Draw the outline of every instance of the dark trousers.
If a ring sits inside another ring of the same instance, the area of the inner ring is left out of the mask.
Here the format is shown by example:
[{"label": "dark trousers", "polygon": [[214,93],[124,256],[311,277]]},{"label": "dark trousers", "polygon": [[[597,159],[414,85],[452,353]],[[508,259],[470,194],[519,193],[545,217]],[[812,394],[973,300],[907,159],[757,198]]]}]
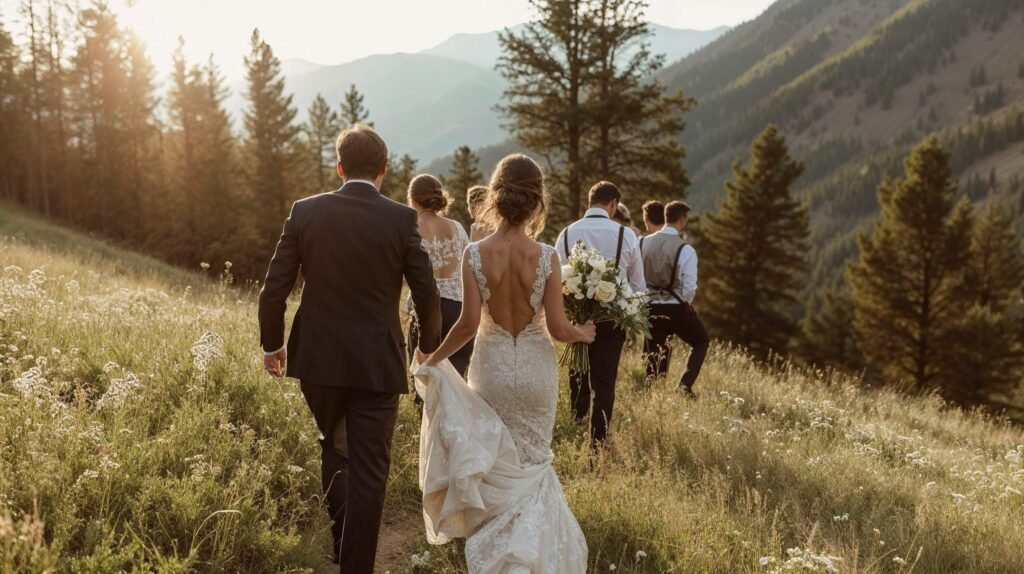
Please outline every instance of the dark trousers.
[{"label": "dark trousers", "polygon": [[[448,299],[442,298],[440,304],[442,319],[442,325],[441,340],[446,337],[461,315],[462,303]],[[450,362],[459,374],[465,377],[473,351],[473,340],[470,340],[465,346],[449,357]],[[411,363],[414,354],[419,345],[419,332],[417,323],[414,317],[410,319],[408,342],[409,359]],[[419,403],[418,394],[416,397]]]},{"label": "dark trousers", "polygon": [[652,381],[662,376],[667,372],[671,355],[671,349],[668,344],[669,337],[674,335],[692,347],[685,370],[681,377],[679,384],[683,389],[691,390],[700,372],[707,353],[710,341],[704,324],[691,305],[673,304],[655,304],[650,306],[651,338],[646,340],[644,348],[648,380]]},{"label": "dark trousers", "polygon": [[[591,418],[590,424],[592,443],[596,444],[606,440],[608,425],[610,424],[615,397],[615,388],[619,363],[626,337],[623,331],[610,322],[597,323],[596,340],[588,346],[590,372],[570,372],[570,383],[571,403],[576,421],[584,421],[590,412]],[[591,410],[591,398],[594,403]]]},{"label": "dark trousers", "polygon": [[340,557],[341,572],[345,574],[373,574],[374,565],[389,472],[392,439],[398,413],[400,395],[303,383],[300,388],[321,432],[322,482],[329,512],[333,521],[332,530],[336,552]]}]

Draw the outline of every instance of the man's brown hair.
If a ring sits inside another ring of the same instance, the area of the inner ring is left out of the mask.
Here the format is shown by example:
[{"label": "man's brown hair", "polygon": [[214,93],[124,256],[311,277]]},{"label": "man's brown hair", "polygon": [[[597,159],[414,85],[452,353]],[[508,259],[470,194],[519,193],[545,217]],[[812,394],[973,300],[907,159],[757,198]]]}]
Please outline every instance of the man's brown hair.
[{"label": "man's brown hair", "polygon": [[387,147],[383,139],[370,127],[364,124],[355,124],[341,132],[336,142],[336,151],[338,160],[347,179],[363,179],[374,180],[384,172],[387,163],[388,155]]},{"label": "man's brown hair", "polygon": [[665,225],[665,206],[660,201],[654,200],[650,200],[643,204],[642,208],[644,219],[654,225]]},{"label": "man's brown hair", "polygon": [[687,217],[691,209],[689,205],[681,201],[671,201],[665,208],[665,212],[664,216],[667,223],[672,224],[678,223],[682,219]]},{"label": "man's brown hair", "polygon": [[591,207],[609,205],[613,200],[621,200],[621,193],[616,185],[607,181],[600,181],[591,188],[588,195],[589,205]]}]

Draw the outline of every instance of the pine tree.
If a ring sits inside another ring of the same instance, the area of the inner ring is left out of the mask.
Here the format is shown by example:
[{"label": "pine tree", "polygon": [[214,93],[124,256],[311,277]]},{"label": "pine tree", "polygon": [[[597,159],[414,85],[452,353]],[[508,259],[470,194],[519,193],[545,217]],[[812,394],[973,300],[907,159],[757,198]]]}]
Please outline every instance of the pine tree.
[{"label": "pine tree", "polygon": [[828,366],[849,372],[861,370],[864,365],[863,357],[856,344],[854,332],[854,306],[852,296],[848,289],[825,289],[821,296],[820,307],[809,309],[802,325],[801,354],[809,362],[823,367]]},{"label": "pine tree", "polygon": [[292,104],[292,95],[285,95],[285,82],[281,72],[280,62],[269,45],[261,38],[258,30],[253,30],[250,54],[245,58],[248,107],[244,112],[245,150],[248,167],[248,187],[258,207],[256,220],[262,223],[258,231],[261,246],[269,249],[276,240],[283,220],[289,209],[290,201],[294,199],[292,187],[297,156],[296,152],[299,148],[297,140],[298,128],[292,124],[297,113]]},{"label": "pine tree", "polygon": [[784,136],[774,126],[770,126],[752,143],[750,164],[735,163],[733,179],[726,183],[726,195],[717,212],[703,217],[700,244],[702,278],[706,276],[702,308],[713,335],[746,347],[759,358],[766,358],[771,352],[784,353],[799,329],[793,317],[806,270],[809,230],[807,207],[792,196],[791,187],[804,171],[804,166],[790,157]]},{"label": "pine tree", "polygon": [[682,163],[684,152],[677,139],[684,126],[679,116],[693,104],[680,93],[665,96],[665,89],[651,78],[662,67],[662,58],[652,55],[644,42],[651,34],[644,18],[645,3],[634,0],[530,0],[536,16],[520,33],[506,31],[499,36],[503,54],[497,66],[507,83],[500,109],[519,144],[548,158],[548,175],[553,191],[554,221],[577,219],[583,212],[586,182],[604,177],[649,194],[679,196],[688,183]]},{"label": "pine tree", "polygon": [[23,97],[16,66],[20,56],[18,48],[0,22],[0,133],[5,134],[0,140],[0,197],[15,198],[22,185],[22,169],[25,164],[21,156],[21,148],[18,142],[22,141],[24,126],[20,107]]},{"label": "pine tree", "polygon": [[641,190],[649,197],[667,200],[684,197],[689,181],[683,162],[685,151],[679,139],[684,127],[682,115],[696,103],[679,92],[668,96],[665,87],[653,79],[664,64],[664,56],[651,53],[648,41],[652,34],[645,17],[645,4],[636,0],[597,0],[593,13],[594,40],[591,44],[594,64],[585,79],[591,84],[585,104],[594,128],[587,138],[584,153],[588,180],[613,180],[624,189]]},{"label": "pine tree", "polygon": [[958,342],[954,325],[961,302],[956,294],[961,281],[970,241],[971,219],[967,202],[954,203],[958,191],[949,166],[949,155],[934,136],[915,148],[905,162],[905,176],[901,179],[884,181],[877,193],[882,212],[872,234],[862,234],[858,239],[860,259],[848,267],[848,276],[855,302],[855,327],[858,345],[870,363],[890,382],[909,381],[919,389],[948,388],[950,381],[947,366],[956,354]]},{"label": "pine tree", "polygon": [[322,94],[318,94],[308,110],[308,118],[305,128],[306,141],[309,149],[308,156],[310,160],[309,164],[315,175],[317,189],[321,192],[326,191],[337,179],[334,143],[340,132],[340,124],[337,113],[333,111]]},{"label": "pine tree", "polygon": [[503,52],[497,67],[507,83],[502,104],[498,107],[507,120],[506,127],[512,131],[520,144],[545,156],[565,158],[558,162],[549,162],[547,174],[552,187],[561,188],[560,206],[564,212],[563,219],[572,220],[582,215],[585,178],[583,147],[587,125],[584,106],[587,74],[592,64],[588,47],[593,40],[593,28],[586,24],[590,3],[586,0],[529,0],[537,16],[519,34],[507,29],[498,36]]},{"label": "pine tree", "polygon": [[408,187],[413,177],[415,176],[418,162],[408,154],[404,154],[400,159],[396,159],[393,155],[389,158],[388,169],[383,182],[381,192],[385,195],[396,201],[403,203],[407,202],[407,195]]},{"label": "pine tree", "polygon": [[469,188],[483,183],[484,177],[479,170],[479,157],[467,146],[463,145],[457,148],[453,156],[452,164],[449,176],[442,179],[446,188],[453,197],[453,201],[448,210],[448,217],[456,220],[468,227],[471,223],[467,199],[467,192]]},{"label": "pine tree", "polygon": [[362,123],[367,125],[373,128],[373,122],[368,122],[369,113],[364,106],[364,97],[358,90],[355,84],[351,84],[349,90],[345,93],[345,98],[341,105],[341,110],[340,121],[343,128]]},{"label": "pine tree", "polygon": [[949,379],[952,383],[948,394],[962,404],[984,403],[992,393],[1006,390],[1024,378],[1024,342],[1017,327],[1021,288],[1024,284],[1024,261],[1022,257],[1020,236],[1013,230],[1012,220],[990,204],[975,225],[965,265],[966,269],[958,300],[962,302],[955,325],[959,344],[955,350],[956,360],[950,362]]}]

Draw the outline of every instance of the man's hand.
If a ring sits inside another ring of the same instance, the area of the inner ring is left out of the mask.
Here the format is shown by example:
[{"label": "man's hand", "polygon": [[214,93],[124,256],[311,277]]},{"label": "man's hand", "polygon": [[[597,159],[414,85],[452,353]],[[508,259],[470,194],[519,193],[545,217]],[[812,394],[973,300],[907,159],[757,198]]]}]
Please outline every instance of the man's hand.
[{"label": "man's hand", "polygon": [[283,349],[274,354],[268,355],[264,354],[264,367],[268,373],[276,377],[283,377],[285,372],[285,367],[287,355],[287,351]]}]

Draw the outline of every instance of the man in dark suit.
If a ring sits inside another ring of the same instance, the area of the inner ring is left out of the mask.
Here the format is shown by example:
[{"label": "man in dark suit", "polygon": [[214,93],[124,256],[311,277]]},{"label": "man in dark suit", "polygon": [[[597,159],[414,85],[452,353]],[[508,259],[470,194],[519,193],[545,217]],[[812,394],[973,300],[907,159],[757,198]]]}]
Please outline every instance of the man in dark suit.
[{"label": "man in dark suit", "polygon": [[[378,191],[385,173],[388,154],[384,141],[369,126],[357,125],[343,131],[337,140],[338,172],[345,183],[339,190],[295,201],[271,261],[259,299],[259,318],[265,367],[274,376],[286,376],[300,379],[301,390],[321,432],[322,478],[333,526],[335,553],[344,574],[372,574],[390,463],[390,450],[401,394],[408,392],[404,346],[399,311],[403,277],[409,286],[421,329],[420,350],[430,354],[439,344],[441,325],[439,299],[428,254],[422,249],[415,210],[383,197]],[[301,300],[286,347],[284,341],[286,302],[301,271],[304,281]]]}]

